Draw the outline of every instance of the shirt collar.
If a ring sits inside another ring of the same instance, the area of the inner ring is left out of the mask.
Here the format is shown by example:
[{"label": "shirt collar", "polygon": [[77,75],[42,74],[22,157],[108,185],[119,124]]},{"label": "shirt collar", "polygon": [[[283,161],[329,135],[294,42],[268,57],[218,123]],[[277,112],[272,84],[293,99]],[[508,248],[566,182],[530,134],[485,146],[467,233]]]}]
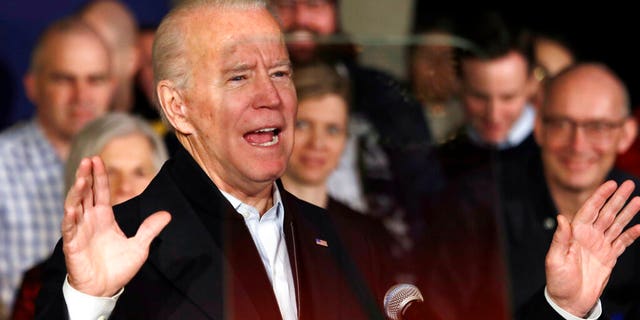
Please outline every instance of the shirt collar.
[{"label": "shirt collar", "polygon": [[222,190],[219,190],[225,198],[229,201],[232,206],[245,220],[249,218],[268,219],[277,218],[281,225],[283,221],[283,214],[281,214],[282,202],[280,193],[277,185],[274,181],[273,186],[273,195],[272,193],[273,206],[266,211],[264,215],[260,218],[259,211],[254,207],[244,203],[232,195]]},{"label": "shirt collar", "polygon": [[[530,135],[533,130],[535,121],[535,108],[530,104],[526,104],[520,116],[509,131],[506,139],[495,146],[497,149],[502,150],[514,147],[521,143]],[[475,129],[471,126],[469,126],[468,131],[470,139],[475,145],[487,145]]]}]

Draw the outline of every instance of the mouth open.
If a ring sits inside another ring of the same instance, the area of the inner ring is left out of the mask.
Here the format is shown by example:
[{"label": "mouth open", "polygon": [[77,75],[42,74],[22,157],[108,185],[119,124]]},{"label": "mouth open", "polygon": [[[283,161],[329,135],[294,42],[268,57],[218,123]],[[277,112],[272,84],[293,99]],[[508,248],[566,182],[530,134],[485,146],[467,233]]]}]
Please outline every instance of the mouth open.
[{"label": "mouth open", "polygon": [[287,35],[287,40],[291,41],[292,42],[313,42],[315,37],[315,35],[311,32],[304,30],[297,30]]},{"label": "mouth open", "polygon": [[279,134],[281,130],[277,128],[265,128],[250,132],[244,135],[244,139],[248,142],[253,146],[266,147],[273,146],[279,142]]}]

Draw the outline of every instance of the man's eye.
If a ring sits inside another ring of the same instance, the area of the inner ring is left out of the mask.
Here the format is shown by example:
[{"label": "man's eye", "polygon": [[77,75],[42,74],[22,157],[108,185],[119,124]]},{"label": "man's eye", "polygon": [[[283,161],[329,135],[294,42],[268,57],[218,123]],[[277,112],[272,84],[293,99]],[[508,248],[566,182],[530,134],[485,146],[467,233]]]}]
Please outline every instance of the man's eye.
[{"label": "man's eye", "polygon": [[274,72],[273,75],[275,77],[288,77],[289,75],[289,73],[284,71],[276,71],[278,72]]},{"label": "man's eye", "polygon": [[298,129],[305,129],[309,127],[309,123],[307,121],[301,120],[297,120],[295,124],[295,128]]},{"label": "man's eye", "polygon": [[246,76],[242,75],[237,75],[239,76],[234,76],[229,79],[229,81],[241,81],[246,79]]}]

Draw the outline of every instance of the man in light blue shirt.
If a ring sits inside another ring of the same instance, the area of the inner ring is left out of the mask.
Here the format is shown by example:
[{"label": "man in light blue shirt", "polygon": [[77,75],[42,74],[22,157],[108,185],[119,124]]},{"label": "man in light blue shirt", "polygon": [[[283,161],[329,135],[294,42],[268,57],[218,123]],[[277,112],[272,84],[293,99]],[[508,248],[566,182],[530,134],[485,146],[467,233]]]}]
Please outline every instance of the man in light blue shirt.
[{"label": "man in light blue shirt", "polygon": [[113,90],[113,84],[110,73],[110,58],[106,47],[97,34],[87,25],[75,18],[66,18],[51,25],[43,34],[36,45],[32,55],[31,64],[24,81],[27,95],[36,107],[36,115],[32,120],[12,126],[0,134],[0,302],[10,309],[24,272],[48,256],[60,235],[59,226],[62,218],[63,200],[63,165],[69,151],[72,137],[87,123],[107,111]]}]

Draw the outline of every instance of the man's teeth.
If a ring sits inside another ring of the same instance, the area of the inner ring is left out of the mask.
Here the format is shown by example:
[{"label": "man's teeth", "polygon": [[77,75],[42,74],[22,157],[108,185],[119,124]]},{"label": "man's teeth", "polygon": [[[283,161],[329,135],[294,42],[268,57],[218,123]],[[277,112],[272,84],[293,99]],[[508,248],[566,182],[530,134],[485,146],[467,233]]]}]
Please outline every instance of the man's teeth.
[{"label": "man's teeth", "polygon": [[279,141],[279,130],[276,128],[265,128],[254,131],[257,133],[273,133],[271,141],[264,142],[260,143],[255,142],[250,144],[255,146],[266,147],[274,145],[278,143]]},{"label": "man's teeth", "polygon": [[278,135],[273,135],[272,140],[268,142],[262,143],[252,143],[252,145],[264,147],[266,147],[274,145],[278,143],[279,139]]}]

